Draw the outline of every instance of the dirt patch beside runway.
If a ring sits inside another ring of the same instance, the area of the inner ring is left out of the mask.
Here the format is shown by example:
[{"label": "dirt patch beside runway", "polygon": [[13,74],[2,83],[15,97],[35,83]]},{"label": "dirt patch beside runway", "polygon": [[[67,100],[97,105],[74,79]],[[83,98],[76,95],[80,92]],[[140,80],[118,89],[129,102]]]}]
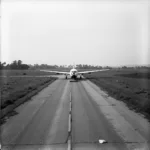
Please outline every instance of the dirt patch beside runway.
[{"label": "dirt patch beside runway", "polygon": [[150,83],[150,70],[146,69],[112,69],[112,70],[101,72],[94,73],[91,75],[85,75],[85,77],[97,85],[104,90],[108,92],[108,94],[117,99],[118,100],[124,101],[129,107],[139,112],[141,112],[147,116],[149,119],[150,117],[150,98],[149,100],[150,95],[150,91],[149,87]]}]

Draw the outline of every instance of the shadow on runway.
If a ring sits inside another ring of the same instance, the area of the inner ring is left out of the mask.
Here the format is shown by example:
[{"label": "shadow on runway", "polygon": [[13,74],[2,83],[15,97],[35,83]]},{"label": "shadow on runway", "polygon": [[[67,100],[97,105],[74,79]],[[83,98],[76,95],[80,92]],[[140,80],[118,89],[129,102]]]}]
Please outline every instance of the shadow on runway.
[{"label": "shadow on runway", "polygon": [[86,78],[81,78],[83,79],[78,78],[76,79],[66,78],[68,79],[64,78],[57,78],[60,80],[64,80],[68,81],[69,80],[71,82],[77,82],[89,80]]},{"label": "shadow on runway", "polygon": [[75,82],[86,81],[88,79],[85,78],[81,78],[83,79],[70,79],[69,78],[70,82]]},{"label": "shadow on runway", "polygon": [[78,80],[70,80],[70,82],[78,82]]}]

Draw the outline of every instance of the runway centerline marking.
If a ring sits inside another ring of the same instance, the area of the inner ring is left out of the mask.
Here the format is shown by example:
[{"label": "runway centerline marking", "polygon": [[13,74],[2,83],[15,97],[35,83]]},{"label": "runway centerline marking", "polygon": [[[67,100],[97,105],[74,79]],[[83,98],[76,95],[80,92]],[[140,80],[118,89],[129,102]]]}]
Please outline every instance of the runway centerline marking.
[{"label": "runway centerline marking", "polygon": [[71,146],[72,140],[71,133],[72,131],[71,132],[72,128],[71,126],[73,125],[71,123],[72,119],[72,111],[71,113],[72,109],[72,99],[71,90],[70,92],[70,99],[69,112],[68,126],[68,150],[71,150],[72,148],[72,144]]}]

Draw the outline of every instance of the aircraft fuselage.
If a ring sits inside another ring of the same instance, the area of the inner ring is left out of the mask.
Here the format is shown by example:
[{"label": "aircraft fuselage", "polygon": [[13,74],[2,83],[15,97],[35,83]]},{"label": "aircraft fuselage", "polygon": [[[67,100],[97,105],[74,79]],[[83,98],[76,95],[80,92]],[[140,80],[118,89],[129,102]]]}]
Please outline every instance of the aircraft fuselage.
[{"label": "aircraft fuselage", "polygon": [[79,74],[77,70],[78,69],[71,69],[70,72],[70,77],[74,79],[76,79],[77,78]]}]

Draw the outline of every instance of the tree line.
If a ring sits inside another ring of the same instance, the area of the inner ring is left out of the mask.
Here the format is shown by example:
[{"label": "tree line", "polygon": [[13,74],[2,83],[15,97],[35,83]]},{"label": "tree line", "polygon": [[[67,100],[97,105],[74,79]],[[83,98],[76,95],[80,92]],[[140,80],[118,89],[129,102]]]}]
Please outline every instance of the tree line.
[{"label": "tree line", "polygon": [[[29,64],[25,64],[20,60],[14,60],[12,63],[8,64],[5,62],[1,62],[0,60],[0,70],[5,69],[11,69],[20,70],[35,69],[66,69],[70,68],[70,69],[74,66],[72,65],[67,65],[69,66],[63,65],[56,65],[40,64],[35,64],[33,65]],[[78,69],[105,69],[120,68],[120,69],[123,68],[123,69],[130,68],[150,68],[150,66],[144,66],[128,67],[127,66],[117,67],[104,66],[102,67],[103,66],[99,66],[97,65],[98,66],[83,64],[77,64],[76,67]]]},{"label": "tree line", "polygon": [[30,66],[26,64],[23,64],[21,60],[14,60],[12,63],[8,64],[5,62],[1,63],[3,62],[0,62],[0,70],[5,69],[11,69],[22,70],[26,70],[30,68]]},{"label": "tree line", "polygon": [[[71,68],[74,66],[72,65],[67,65],[69,66],[63,65],[56,65],[40,64],[35,64],[33,65],[29,64],[25,64],[20,60],[14,60],[12,63],[8,64],[5,62],[0,62],[0,70],[5,69],[11,69],[20,70],[35,69],[66,69]],[[96,66],[84,64],[78,64],[77,63],[76,68],[81,69],[101,69],[104,67],[100,66]],[[107,66],[106,66],[105,68],[111,68]]]},{"label": "tree line", "polygon": [[[73,65],[67,65],[69,66],[63,65],[54,65],[40,64],[41,65],[37,64],[33,64],[35,65],[30,65],[30,69],[64,69],[73,68]],[[78,69],[100,69],[103,67],[101,66],[96,66],[84,64],[77,64],[76,67]]]}]

